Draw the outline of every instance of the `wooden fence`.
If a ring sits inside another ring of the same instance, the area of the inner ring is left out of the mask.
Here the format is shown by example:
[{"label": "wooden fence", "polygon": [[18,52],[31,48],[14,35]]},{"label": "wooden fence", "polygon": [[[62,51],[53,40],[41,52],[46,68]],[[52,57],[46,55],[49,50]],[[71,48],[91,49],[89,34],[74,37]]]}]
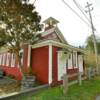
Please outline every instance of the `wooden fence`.
[{"label": "wooden fence", "polygon": [[[68,87],[73,84],[78,83],[80,85],[82,85],[82,80],[89,79],[89,80],[96,75],[100,75],[100,68],[98,69],[98,73],[96,69],[97,68],[87,68],[86,70],[85,68],[85,73],[80,72],[76,73],[70,75],[64,74],[62,78],[63,80],[63,86],[62,84],[63,89],[63,93],[66,94],[68,90]],[[76,76],[77,77],[76,80],[70,82],[69,80],[71,77],[75,77]]]}]

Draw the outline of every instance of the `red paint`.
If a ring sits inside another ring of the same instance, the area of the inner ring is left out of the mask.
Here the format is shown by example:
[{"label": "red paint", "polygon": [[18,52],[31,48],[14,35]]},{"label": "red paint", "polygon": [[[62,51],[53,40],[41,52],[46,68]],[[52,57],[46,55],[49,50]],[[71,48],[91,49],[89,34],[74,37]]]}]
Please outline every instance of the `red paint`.
[{"label": "red paint", "polygon": [[74,68],[72,69],[67,69],[67,73],[70,74],[77,73],[79,69],[78,68]]},{"label": "red paint", "polygon": [[48,57],[49,59],[48,55],[49,57],[49,51],[48,53],[49,49],[48,51],[48,46],[43,47],[34,49],[32,49],[31,56],[31,64],[33,72],[33,74],[35,74],[37,80],[44,84],[48,83]]},{"label": "red paint", "polygon": [[19,69],[15,67],[8,67],[4,66],[0,69],[3,69],[6,75],[9,75],[13,77],[18,80],[21,80],[22,79],[21,74]]},{"label": "red paint", "polygon": [[[67,69],[67,74],[69,75],[73,74],[78,73],[79,69],[78,68],[75,68],[71,69]],[[76,76],[72,76],[74,77],[70,77],[69,80],[72,81],[70,80],[75,80],[79,77]]]},{"label": "red paint", "polygon": [[53,45],[52,50],[52,83],[53,85],[57,84],[58,78],[58,67],[57,69],[58,64],[56,63],[58,63],[57,58],[57,53],[58,47],[54,47]]},{"label": "red paint", "polygon": [[[9,76],[11,76],[18,80],[21,80],[22,76],[20,71],[18,67],[18,60],[16,59],[15,63],[16,61],[16,63],[15,67],[11,67],[11,54],[10,52],[9,59],[9,66],[6,66],[7,55],[6,57],[4,63],[5,61],[5,65],[0,64],[2,65],[0,65],[0,69],[4,70],[5,74]],[[2,56],[2,62],[4,60]],[[4,55],[4,54],[5,53],[1,54]],[[6,52],[5,54],[7,54]]]},{"label": "red paint", "polygon": [[23,72],[26,72],[28,67],[27,65],[28,61],[27,63],[28,57],[28,44],[24,44],[23,47]]},{"label": "red paint", "polygon": [[49,27],[45,27],[45,31],[49,30],[50,29],[54,27],[52,26],[47,26]]},{"label": "red paint", "polygon": [[50,33],[46,35],[43,37],[41,38],[44,40],[52,40],[56,41],[61,42],[61,41],[55,32],[51,32],[53,33]]}]

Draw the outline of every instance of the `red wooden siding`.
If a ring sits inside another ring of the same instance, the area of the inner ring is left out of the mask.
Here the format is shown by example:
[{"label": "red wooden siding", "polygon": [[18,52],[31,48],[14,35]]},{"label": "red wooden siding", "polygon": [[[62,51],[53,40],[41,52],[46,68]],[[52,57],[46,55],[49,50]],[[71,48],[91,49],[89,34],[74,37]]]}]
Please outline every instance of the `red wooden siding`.
[{"label": "red wooden siding", "polygon": [[57,65],[58,67],[57,54],[57,50],[58,48],[53,46],[52,51],[52,84],[57,84],[58,78],[58,70]]},{"label": "red wooden siding", "polygon": [[61,41],[55,32],[51,32],[53,33],[48,34],[41,38],[44,40],[52,40],[56,41],[61,42]]},{"label": "red wooden siding", "polygon": [[3,66],[5,67],[0,68],[4,70],[5,74],[13,77],[18,80],[21,80],[22,78],[20,71],[17,67],[9,67]]},{"label": "red wooden siding", "polygon": [[[67,71],[68,75],[69,75],[73,74],[78,73],[79,69],[78,68],[74,68],[72,69],[67,69]],[[73,80],[77,79],[77,76],[73,77],[72,77],[68,80]]]},{"label": "red wooden siding", "polygon": [[[4,55],[5,53],[5,57],[2,57],[1,61],[2,63],[1,62],[0,69],[2,69],[5,73],[5,74],[13,77],[18,80],[21,80],[22,77],[21,76],[20,69],[19,71],[18,65],[18,61],[16,57],[15,59],[15,63],[16,61],[15,67],[12,67],[11,64],[12,57],[11,59],[11,53],[10,53],[9,58],[8,67],[6,63],[7,63],[7,52],[1,54],[0,55]],[[1,64],[3,63],[4,61],[4,64]],[[5,59],[4,60],[4,58],[5,58]]]},{"label": "red wooden siding", "polygon": [[48,83],[48,57],[49,59],[48,54],[48,46],[43,47],[34,49],[32,49],[31,56],[31,64],[33,72],[33,74],[35,74],[37,80],[44,84],[47,83]]}]

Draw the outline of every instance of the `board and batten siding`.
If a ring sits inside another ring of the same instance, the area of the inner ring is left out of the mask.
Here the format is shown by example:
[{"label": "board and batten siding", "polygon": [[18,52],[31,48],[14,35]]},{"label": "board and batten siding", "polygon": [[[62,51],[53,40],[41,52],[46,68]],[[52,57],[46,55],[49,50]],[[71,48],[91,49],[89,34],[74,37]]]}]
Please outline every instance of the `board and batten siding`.
[{"label": "board and batten siding", "polygon": [[49,62],[49,47],[47,46],[43,46],[45,47],[33,48],[32,47],[31,58],[31,62],[32,70],[35,75],[37,80],[41,82],[43,84],[47,84],[48,83],[49,71],[48,73],[49,69],[49,66],[48,68]]}]

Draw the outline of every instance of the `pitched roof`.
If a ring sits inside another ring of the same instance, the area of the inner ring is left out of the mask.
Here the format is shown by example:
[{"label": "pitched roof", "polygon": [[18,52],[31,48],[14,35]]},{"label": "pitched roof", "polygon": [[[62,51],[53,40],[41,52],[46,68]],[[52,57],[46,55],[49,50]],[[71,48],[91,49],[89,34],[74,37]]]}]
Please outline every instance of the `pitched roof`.
[{"label": "pitched roof", "polygon": [[43,23],[48,24],[50,24],[51,20],[53,24],[55,24],[59,23],[59,21],[52,17],[49,17],[49,18],[43,21]]}]

